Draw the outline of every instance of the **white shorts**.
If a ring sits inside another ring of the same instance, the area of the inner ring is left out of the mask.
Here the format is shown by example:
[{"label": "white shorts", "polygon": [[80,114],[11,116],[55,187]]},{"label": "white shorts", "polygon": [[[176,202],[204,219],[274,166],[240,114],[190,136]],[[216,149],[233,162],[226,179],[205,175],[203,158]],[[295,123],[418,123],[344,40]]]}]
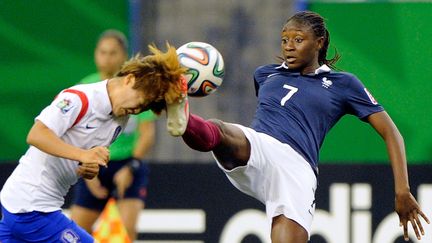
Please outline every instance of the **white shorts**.
[{"label": "white shorts", "polygon": [[251,154],[248,162],[246,166],[241,166],[230,170],[224,169],[213,154],[213,156],[217,162],[218,166],[223,170],[232,184],[241,191],[257,199],[266,205],[266,214],[269,221],[269,227],[271,227],[272,219],[278,215],[282,215],[298,223],[307,231],[309,236],[315,207],[315,192],[317,185],[317,179],[309,163],[289,145],[282,143],[276,139],[266,134],[257,132],[253,129],[236,124],[232,124],[241,128],[251,145]]}]

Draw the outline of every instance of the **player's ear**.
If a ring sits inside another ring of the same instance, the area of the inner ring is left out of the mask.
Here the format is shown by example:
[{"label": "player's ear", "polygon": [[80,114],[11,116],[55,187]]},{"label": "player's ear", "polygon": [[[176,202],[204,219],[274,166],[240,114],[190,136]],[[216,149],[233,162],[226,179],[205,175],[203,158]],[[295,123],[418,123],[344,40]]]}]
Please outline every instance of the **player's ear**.
[{"label": "player's ear", "polygon": [[319,50],[321,50],[324,45],[324,37],[321,37],[317,38],[316,43],[318,51]]},{"label": "player's ear", "polygon": [[135,76],[132,74],[127,74],[124,78],[124,83],[127,85],[134,85],[135,81]]}]

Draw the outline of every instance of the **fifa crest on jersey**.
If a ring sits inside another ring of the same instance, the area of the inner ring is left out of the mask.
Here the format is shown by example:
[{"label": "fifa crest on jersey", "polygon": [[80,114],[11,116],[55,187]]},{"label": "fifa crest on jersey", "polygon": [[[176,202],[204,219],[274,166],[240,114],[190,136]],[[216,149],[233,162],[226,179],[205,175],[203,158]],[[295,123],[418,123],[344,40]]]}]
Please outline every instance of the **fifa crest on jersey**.
[{"label": "fifa crest on jersey", "polygon": [[56,107],[60,109],[63,114],[67,113],[73,106],[71,100],[69,99],[64,98],[64,99],[57,103]]},{"label": "fifa crest on jersey", "polygon": [[325,77],[322,79],[322,87],[326,88],[327,90],[333,83],[333,82]]}]

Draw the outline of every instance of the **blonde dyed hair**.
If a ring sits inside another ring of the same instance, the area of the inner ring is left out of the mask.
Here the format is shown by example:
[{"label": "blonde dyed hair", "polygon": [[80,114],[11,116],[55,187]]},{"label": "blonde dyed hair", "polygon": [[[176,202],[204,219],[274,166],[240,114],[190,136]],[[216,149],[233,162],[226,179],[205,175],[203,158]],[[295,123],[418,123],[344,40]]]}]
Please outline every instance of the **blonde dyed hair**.
[{"label": "blonde dyed hair", "polygon": [[187,69],[181,66],[177,56],[176,49],[168,43],[166,43],[167,52],[160,51],[154,44],[148,46],[151,53],[150,55],[144,56],[138,54],[123,64],[122,69],[115,75],[118,77],[122,77],[132,73],[135,78],[135,84],[133,88],[141,90],[150,95],[153,102],[159,102],[164,101],[169,104],[173,103],[180,98],[182,89],[180,79],[181,75],[185,73]]}]

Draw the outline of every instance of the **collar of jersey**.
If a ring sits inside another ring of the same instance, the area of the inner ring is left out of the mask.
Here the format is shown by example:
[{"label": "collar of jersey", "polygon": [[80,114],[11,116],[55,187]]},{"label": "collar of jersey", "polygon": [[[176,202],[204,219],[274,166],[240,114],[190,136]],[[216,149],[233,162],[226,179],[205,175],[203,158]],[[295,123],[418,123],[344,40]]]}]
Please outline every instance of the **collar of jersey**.
[{"label": "collar of jersey", "polygon": [[[323,64],[323,65],[316,69],[314,73],[315,74],[307,74],[310,75],[317,75],[317,74],[330,72],[332,70],[325,64]],[[288,67],[284,61],[280,66],[276,67],[276,69],[280,69],[282,68],[288,70]]]},{"label": "collar of jersey", "polygon": [[107,116],[111,115],[112,110],[111,101],[110,101],[107,89],[107,84],[108,80],[104,80],[98,83],[102,86],[99,88],[98,88],[96,93],[101,97],[101,102],[98,102],[98,108],[101,112],[102,114],[106,114]]}]

